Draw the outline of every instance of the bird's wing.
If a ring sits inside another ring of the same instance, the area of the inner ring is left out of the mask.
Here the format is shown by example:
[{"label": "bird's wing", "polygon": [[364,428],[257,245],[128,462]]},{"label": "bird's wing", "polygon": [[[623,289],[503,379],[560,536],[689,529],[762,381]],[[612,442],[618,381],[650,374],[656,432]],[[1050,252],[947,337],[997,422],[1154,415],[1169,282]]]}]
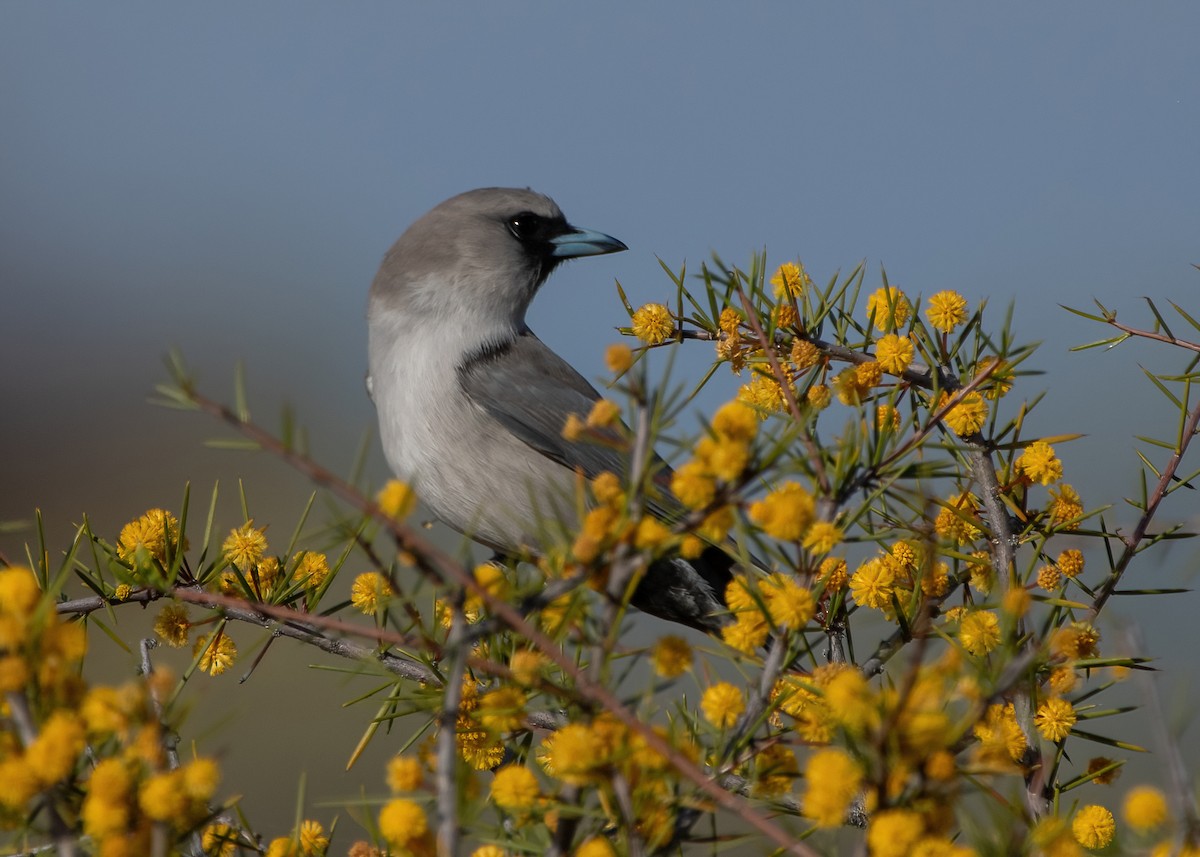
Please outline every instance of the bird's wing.
[{"label": "bird's wing", "polygon": [[[621,436],[613,430],[592,429],[598,436],[596,443],[584,439],[574,442],[564,439],[561,432],[570,414],[585,418],[600,395],[581,375],[530,332],[526,332],[508,343],[482,351],[468,359],[458,370],[460,384],[470,399],[531,448],[573,470],[580,469],[591,479],[606,470],[622,476],[627,469],[627,458]],[[677,512],[673,498],[664,497],[654,504],[659,515],[669,516]],[[655,455],[654,464],[660,479],[670,472],[665,463]]]}]

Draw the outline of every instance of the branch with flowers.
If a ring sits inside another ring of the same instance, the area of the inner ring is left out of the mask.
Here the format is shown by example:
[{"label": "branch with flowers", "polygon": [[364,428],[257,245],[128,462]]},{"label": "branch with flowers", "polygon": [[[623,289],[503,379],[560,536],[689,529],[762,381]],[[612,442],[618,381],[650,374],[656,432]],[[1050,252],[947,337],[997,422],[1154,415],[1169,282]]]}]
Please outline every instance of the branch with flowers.
[{"label": "branch with flowers", "polygon": [[[1138,452],[1148,473],[1132,529],[1115,527],[1107,507],[1086,505],[1068,481],[1057,449],[1078,435],[1028,436],[1025,423],[1041,397],[1011,403],[1035,349],[1017,343],[1006,317],[998,328],[954,291],[918,300],[887,281],[868,291],[862,265],[818,287],[798,262],[769,270],[760,256],[744,271],[714,259],[694,280],[669,270],[673,301],[627,308],[635,344],[609,347],[610,395],[562,427],[568,440],[620,444],[630,467],[580,482],[577,525],[548,529],[539,554],[478,564],[438,549],[409,524],[419,497],[398,481],[377,492],[341,479],[234,407],[204,397],[179,362],[161,393],[169,405],[207,412],[307,476],[340,510],[313,537],[307,510],[287,544],[271,546],[242,495],[239,522],[219,535],[221,500],[214,491],[202,525],[186,491],[179,510],[150,509],[109,539],[85,522],[60,559],[38,542],[27,566],[0,570],[0,820],[18,853],[314,855],[318,854],[631,855],[711,850],[743,840],[755,851],[839,854],[848,837],[872,855],[1064,854],[1200,847],[1192,787],[1186,776],[1129,790],[1120,826],[1102,791],[1138,746],[1121,736],[1123,707],[1104,704],[1105,691],[1149,661],[1141,652],[1102,652],[1099,620],[1112,597],[1165,591],[1125,588],[1135,560],[1160,542],[1189,534],[1154,523],[1174,491],[1191,485],[1182,465],[1200,419],[1190,388],[1195,368],[1149,376],[1179,417],[1177,431]],[[266,668],[277,639],[311,645],[381,682],[358,752],[398,717],[421,712],[425,723],[388,765],[379,804],[346,806],[357,832],[307,819],[286,836],[264,837],[221,795],[216,761],[178,751],[184,701],[198,682]],[[707,637],[632,614],[639,587],[654,587],[653,562],[717,549],[739,560],[721,617],[699,617],[694,599],[655,592],[684,624],[718,629]],[[177,675],[163,649],[144,643],[142,674],[121,687],[89,684],[81,671],[89,634],[131,605],[157,604],[156,643],[190,652]],[[650,381],[648,352],[705,342],[715,349],[710,368],[687,395]],[[1152,329],[1117,323],[1116,313],[1071,311],[1118,331],[1088,348],[1139,338],[1194,352],[1151,302]],[[685,411],[725,367],[737,375],[737,393],[689,432]],[[662,632],[646,649],[624,643],[633,621]],[[677,467],[661,472],[650,450],[668,443],[683,451]],[[668,490],[682,510],[666,520],[652,514]],[[242,655],[238,641],[259,635],[256,657]],[[1200,327],[1179,307],[1180,324]]]}]

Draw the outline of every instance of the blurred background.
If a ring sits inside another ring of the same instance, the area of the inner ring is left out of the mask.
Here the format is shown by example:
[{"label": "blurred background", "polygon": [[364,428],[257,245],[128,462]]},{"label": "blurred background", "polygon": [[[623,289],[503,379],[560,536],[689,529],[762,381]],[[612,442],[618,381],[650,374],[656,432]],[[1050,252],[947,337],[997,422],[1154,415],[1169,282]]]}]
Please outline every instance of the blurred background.
[{"label": "blurred background", "polygon": [[[411,221],[445,197],[479,185],[527,185],[554,196],[573,222],[621,237],[630,252],[564,266],[532,307],[530,326],[590,378],[601,376],[603,349],[626,319],[612,282],[619,278],[635,304],[672,294],[656,258],[693,271],[714,251],[740,265],[765,246],[772,264],[800,256],[818,283],[866,258],[872,285],[881,269],[912,296],[951,288],[990,304],[995,326],[1011,303],[1018,339],[1044,343],[1017,399],[1048,391],[1026,434],[1088,433],[1059,451],[1087,506],[1115,502],[1110,520],[1128,528],[1135,517],[1119,498],[1136,494],[1135,434],[1171,436],[1176,413],[1140,372],[1182,369],[1183,354],[1135,345],[1074,355],[1068,348],[1107,334],[1059,307],[1101,300],[1130,322],[1151,323],[1141,295],[1200,314],[1200,173],[1196,159],[1200,128],[1200,7],[1189,3],[1128,4],[1071,2],[1000,7],[947,3],[714,6],[513,4],[113,3],[8,2],[0,5],[0,514],[0,550],[12,562],[23,558],[35,508],[42,511],[52,554],[65,548],[84,513],[108,538],[149,507],[177,508],[188,480],[202,509],[216,480],[221,480],[220,531],[241,522],[236,481],[243,479],[252,515],[285,542],[311,489],[283,465],[264,456],[207,449],[202,441],[223,432],[206,418],[148,405],[167,350],[179,347],[208,394],[230,399],[235,365],[245,363],[253,415],[272,428],[284,403],[294,408],[318,459],[345,473],[375,416],[365,393],[365,294],[384,251]],[[228,782],[266,833],[284,832],[293,818],[299,771],[308,771],[308,798],[326,802],[383,789],[381,760],[398,746],[390,737],[348,777],[340,773],[374,706],[340,710],[363,686],[306,665],[330,663],[317,653],[280,643],[246,684],[231,674],[207,682],[183,737],[222,757]],[[1115,601],[1105,637],[1116,641],[1122,624],[1141,624],[1172,727],[1184,729],[1195,701],[1196,594]],[[1130,586],[1192,586],[1198,548],[1184,541],[1145,557]],[[110,678],[132,675],[132,658],[96,634],[91,668]],[[707,347],[678,355],[674,378],[695,382],[710,360]],[[1163,520],[1197,520],[1200,501],[1181,490],[1164,509]],[[700,409],[729,396],[737,380],[723,375]],[[379,485],[387,470],[373,445],[367,475]],[[144,618],[124,610],[121,633],[131,637]],[[1100,730],[1129,737],[1128,726],[1110,721]],[[1182,734],[1195,762],[1196,728]]]}]

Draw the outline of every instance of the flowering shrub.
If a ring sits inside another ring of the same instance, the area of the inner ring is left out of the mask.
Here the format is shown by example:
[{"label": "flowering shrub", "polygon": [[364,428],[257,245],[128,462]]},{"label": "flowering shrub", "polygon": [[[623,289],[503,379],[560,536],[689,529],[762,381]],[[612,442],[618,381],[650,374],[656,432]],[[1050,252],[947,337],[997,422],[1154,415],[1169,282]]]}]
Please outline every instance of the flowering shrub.
[{"label": "flowering shrub", "polygon": [[[768,271],[757,257],[747,272],[707,267],[695,292],[674,274],[675,301],[628,308],[630,341],[607,350],[611,395],[562,426],[568,440],[623,445],[630,468],[579,481],[579,526],[549,529],[537,553],[505,563],[463,564],[428,543],[407,521],[419,497],[398,481],[369,498],[237,413],[200,395],[181,367],[167,393],[173,403],[210,412],[299,468],[350,509],[335,529],[348,536],[330,551],[278,545],[248,516],[223,536],[196,524],[188,510],[148,509],[112,539],[85,526],[62,564],[0,569],[0,823],[19,850],[51,845],[61,853],[234,855],[532,854],[618,855],[713,849],[713,837],[750,837],[753,852],[836,853],[836,837],[854,837],[872,855],[1155,853],[1196,853],[1195,799],[1171,785],[1138,784],[1116,817],[1105,791],[1123,762],[1091,752],[1137,753],[1102,700],[1108,686],[1145,666],[1145,658],[1102,639],[1098,619],[1139,555],[1177,530],[1152,526],[1160,505],[1188,479],[1179,469],[1200,418],[1186,391],[1192,374],[1154,376],[1179,413],[1181,431],[1160,443],[1132,526],[1119,531],[1072,487],[1057,450],[1075,436],[1029,437],[1024,423],[1036,402],[1014,398],[1033,351],[952,290],[924,299],[886,282],[865,296],[862,268],[818,287],[799,262]],[[395,684],[377,721],[423,711],[429,728],[365,785],[379,800],[332,831],[311,818],[272,840],[247,827],[211,758],[175,752],[179,696],[240,662],[238,642],[257,627],[359,662]],[[631,598],[656,559],[695,558],[715,549],[739,560],[709,638],[651,619],[658,638],[642,651],[623,642]],[[695,348],[703,342],[741,379],[737,395],[690,432],[674,399],[650,384],[642,355],[653,347]],[[122,686],[89,686],[81,677],[90,614],[156,603],[155,640],[142,641],[143,675]],[[1127,327],[1105,308],[1086,317],[1117,330],[1104,346],[1135,336],[1198,352],[1159,321],[1151,331]],[[191,668],[179,679],[153,663],[153,646],[191,647]],[[659,471],[647,450],[668,435],[685,451],[673,472]],[[92,592],[69,599],[63,589],[77,575]],[[347,600],[330,595],[340,576]]]}]

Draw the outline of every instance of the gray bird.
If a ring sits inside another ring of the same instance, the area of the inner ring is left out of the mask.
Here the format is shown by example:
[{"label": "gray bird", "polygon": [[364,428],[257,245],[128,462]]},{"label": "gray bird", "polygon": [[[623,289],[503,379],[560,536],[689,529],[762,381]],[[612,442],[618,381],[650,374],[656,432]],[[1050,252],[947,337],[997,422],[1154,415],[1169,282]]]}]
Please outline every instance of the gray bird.
[{"label": "gray bird", "polygon": [[[538,339],[524,319],[532,299],[553,270],[566,259],[623,251],[627,245],[610,236],[570,225],[550,197],[524,189],[486,188],[466,192],[441,203],[411,225],[388,251],[370,289],[368,390],[377,408],[383,450],[394,473],[414,487],[423,503],[444,523],[507,557],[534,551],[549,527],[577,524],[574,497],[577,469],[591,478],[604,471],[625,474],[629,462],[618,450],[602,445],[564,441],[561,431],[569,414],[586,415],[600,395],[580,374]],[[723,625],[721,596],[730,577],[731,558],[712,547],[696,560],[664,559],[652,564],[631,602],[645,612],[711,632]],[[668,496],[651,508],[666,519],[680,512]]]}]

